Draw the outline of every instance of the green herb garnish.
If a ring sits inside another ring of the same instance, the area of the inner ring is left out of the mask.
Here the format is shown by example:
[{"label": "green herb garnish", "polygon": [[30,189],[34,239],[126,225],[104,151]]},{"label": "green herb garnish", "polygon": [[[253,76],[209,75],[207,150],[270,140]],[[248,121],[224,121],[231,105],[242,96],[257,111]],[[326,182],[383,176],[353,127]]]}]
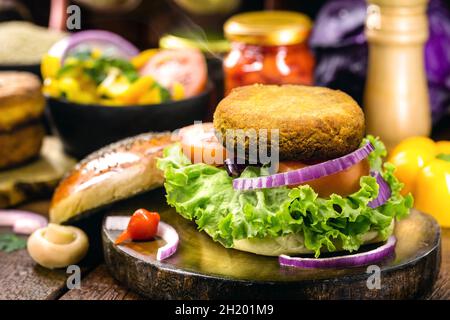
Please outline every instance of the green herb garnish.
[{"label": "green herb garnish", "polygon": [[157,83],[156,82],[153,86],[158,88],[160,91],[161,97],[161,101],[163,102],[167,101],[171,99],[171,95],[169,91],[164,87]]},{"label": "green herb garnish", "polygon": [[447,161],[450,162],[450,154],[446,154],[443,153],[439,154],[435,157],[441,160]]},{"label": "green herb garnish", "polygon": [[[81,68],[85,74],[87,74],[98,85],[106,78],[110,70],[113,68],[119,69],[124,76],[131,82],[133,82],[138,79],[139,75],[134,66],[127,60],[109,56],[103,56],[93,59],[90,51],[80,51],[70,55],[70,57],[77,59],[79,63],[72,63],[64,65],[58,72],[58,77],[61,76],[75,68]],[[92,61],[92,64],[88,66],[83,62]]]},{"label": "green herb garnish", "polygon": [[0,251],[3,251],[8,253],[26,248],[26,240],[12,233],[7,233],[3,234],[0,234]]}]

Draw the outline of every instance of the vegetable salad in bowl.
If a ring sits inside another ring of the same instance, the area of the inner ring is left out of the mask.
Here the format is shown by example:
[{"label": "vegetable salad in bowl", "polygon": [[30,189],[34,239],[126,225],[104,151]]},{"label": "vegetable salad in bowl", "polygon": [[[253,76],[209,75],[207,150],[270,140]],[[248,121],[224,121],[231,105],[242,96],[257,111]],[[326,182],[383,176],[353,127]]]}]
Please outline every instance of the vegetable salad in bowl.
[{"label": "vegetable salad in bowl", "polygon": [[44,80],[44,93],[50,97],[81,104],[95,104],[107,106],[119,106],[160,104],[169,101],[177,101],[200,94],[205,88],[207,77],[206,65],[202,54],[195,50],[184,50],[180,52],[173,50],[151,49],[140,52],[124,39],[114,34],[104,31],[83,31],[68,37],[55,44],[43,59],[41,70]]}]

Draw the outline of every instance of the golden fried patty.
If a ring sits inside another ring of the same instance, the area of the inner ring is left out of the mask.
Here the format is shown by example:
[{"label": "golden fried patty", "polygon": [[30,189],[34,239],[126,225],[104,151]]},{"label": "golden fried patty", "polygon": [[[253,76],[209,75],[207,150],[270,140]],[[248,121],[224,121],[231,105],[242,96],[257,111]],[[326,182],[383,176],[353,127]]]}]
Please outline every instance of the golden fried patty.
[{"label": "golden fried patty", "polygon": [[41,83],[38,77],[30,73],[24,72],[0,72],[0,132],[11,130],[15,127],[41,117],[44,110],[45,102],[44,98],[41,92]]},{"label": "golden fried patty", "polygon": [[18,127],[12,131],[4,132],[0,132],[0,169],[15,166],[31,159],[39,155],[40,150],[43,138],[45,134],[45,130],[42,124],[38,121]]},{"label": "golden fried patty", "polygon": [[[321,87],[317,87],[294,85],[254,85],[236,88],[219,103],[214,115],[214,127],[225,137],[227,129],[255,129],[258,134],[258,129],[279,129],[279,144],[280,160],[325,160],[342,156],[356,149],[359,145],[363,137],[365,129],[364,122],[364,114],[356,102],[348,95],[340,91]],[[240,140],[234,137],[234,146],[240,144]]]}]

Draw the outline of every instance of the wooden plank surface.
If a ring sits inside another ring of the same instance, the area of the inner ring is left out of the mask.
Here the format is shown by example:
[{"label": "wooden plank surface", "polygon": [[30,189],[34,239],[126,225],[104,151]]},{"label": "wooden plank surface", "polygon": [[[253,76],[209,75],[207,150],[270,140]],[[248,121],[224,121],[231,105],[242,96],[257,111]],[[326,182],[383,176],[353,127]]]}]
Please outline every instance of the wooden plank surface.
[{"label": "wooden plank surface", "polygon": [[73,289],[62,295],[60,299],[65,300],[137,300],[142,299],[140,296],[130,291],[121,285],[111,277],[107,270],[106,265],[102,264],[81,280],[81,289]]},{"label": "wooden plank surface", "polygon": [[[64,270],[58,270],[54,271],[39,267],[32,261],[25,250],[23,250],[7,254],[0,251],[0,295],[0,299],[82,299],[127,300],[142,299],[138,295],[134,294],[124,287],[111,277],[104,263],[93,269],[85,269],[82,276],[81,289],[67,290],[66,285],[67,275]],[[427,297],[427,299],[450,300],[450,229],[442,231],[442,257],[441,272],[432,292]],[[20,208],[26,209],[46,214],[48,207],[48,201],[41,201],[26,205]],[[0,229],[0,233],[6,230]]]},{"label": "wooden plank surface", "polygon": [[[66,269],[50,270],[42,267],[36,264],[27,253],[26,249],[13,252],[7,253],[0,251],[0,300],[50,300],[57,299],[68,291],[67,284],[67,279],[70,275],[66,273]],[[38,201],[19,207],[19,209],[28,210],[47,216],[49,201]],[[93,266],[81,266],[82,277],[89,273]],[[5,228],[0,228],[0,233],[5,232],[12,232]]]},{"label": "wooden plank surface", "polygon": [[[10,253],[0,252],[0,289],[0,299],[34,299],[38,300],[43,299],[57,299],[65,289],[66,285],[66,275],[64,270],[53,271],[37,266],[29,256],[26,250],[21,250]],[[23,209],[31,209],[35,212],[46,214],[48,207],[48,201],[41,201],[23,207]],[[6,228],[1,228],[0,232],[7,232]]]}]

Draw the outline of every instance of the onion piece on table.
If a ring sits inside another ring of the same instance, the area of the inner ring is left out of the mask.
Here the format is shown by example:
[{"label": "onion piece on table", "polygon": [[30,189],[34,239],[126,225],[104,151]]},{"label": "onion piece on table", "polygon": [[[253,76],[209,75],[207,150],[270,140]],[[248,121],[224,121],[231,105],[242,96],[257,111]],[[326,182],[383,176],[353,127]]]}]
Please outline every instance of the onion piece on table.
[{"label": "onion piece on table", "polygon": [[349,255],[326,258],[312,258],[292,257],[285,255],[279,255],[279,264],[283,266],[289,266],[301,268],[307,268],[311,269],[318,268],[331,268],[354,267],[361,266],[377,262],[390,256],[394,253],[395,249],[396,240],[395,236],[390,236],[386,243],[379,247],[370,251]]},{"label": "onion piece on table", "polygon": [[379,186],[379,192],[377,198],[369,202],[367,205],[373,209],[382,205],[391,197],[391,191],[389,186],[382,176],[379,172],[371,172],[371,175],[375,177]]},{"label": "onion piece on table", "polygon": [[344,156],[300,169],[287,172],[279,173],[272,175],[253,178],[238,178],[233,180],[233,185],[234,189],[243,190],[247,190],[278,187],[289,185],[300,184],[345,170],[366,158],[374,149],[373,145],[370,142],[362,147]]},{"label": "onion piece on table", "polygon": [[44,227],[48,225],[48,220],[43,216],[36,213],[26,211],[18,210],[6,210],[0,210],[0,226],[8,227],[12,227],[14,232],[20,234],[25,234],[27,235],[32,233],[36,230]]},{"label": "onion piece on table", "polygon": [[[161,261],[162,260],[166,259],[175,253],[178,247],[179,241],[179,235],[173,227],[166,223],[159,221],[158,230],[156,235],[166,241],[166,245],[158,249],[157,254],[157,260]],[[106,219],[106,228],[109,230],[125,230],[129,223],[130,217],[126,216],[111,216]]]}]

